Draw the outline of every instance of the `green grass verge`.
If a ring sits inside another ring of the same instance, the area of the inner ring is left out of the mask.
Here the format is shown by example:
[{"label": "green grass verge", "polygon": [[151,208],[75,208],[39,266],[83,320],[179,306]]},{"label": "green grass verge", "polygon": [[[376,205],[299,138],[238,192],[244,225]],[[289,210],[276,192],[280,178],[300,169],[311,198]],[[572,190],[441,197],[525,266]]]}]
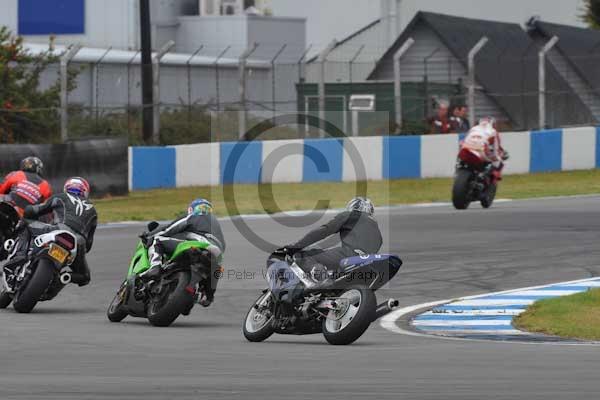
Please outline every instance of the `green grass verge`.
[{"label": "green grass verge", "polygon": [[538,301],[532,305],[522,314],[515,319],[514,324],[520,329],[527,331],[548,334],[568,338],[574,338],[590,340],[600,340],[600,288],[573,295]]},{"label": "green grass verge", "polygon": [[[199,197],[204,197],[212,200],[219,215],[228,215],[223,194],[225,186],[217,187],[199,187],[132,192],[129,196],[98,199],[96,203],[101,222],[108,222],[132,220],[168,220],[179,216],[185,209],[190,200]],[[356,183],[306,183],[300,184],[246,185],[235,185],[226,188],[233,190],[238,213],[271,213],[280,210],[301,210],[314,208],[317,199],[329,199],[329,207],[342,207],[356,192]],[[500,184],[498,197],[516,199],[553,196],[600,193],[600,170],[507,176]],[[367,193],[378,206],[430,202],[450,201],[452,178],[442,179],[420,179],[367,182]],[[271,187],[275,204],[269,200],[268,192]]]}]

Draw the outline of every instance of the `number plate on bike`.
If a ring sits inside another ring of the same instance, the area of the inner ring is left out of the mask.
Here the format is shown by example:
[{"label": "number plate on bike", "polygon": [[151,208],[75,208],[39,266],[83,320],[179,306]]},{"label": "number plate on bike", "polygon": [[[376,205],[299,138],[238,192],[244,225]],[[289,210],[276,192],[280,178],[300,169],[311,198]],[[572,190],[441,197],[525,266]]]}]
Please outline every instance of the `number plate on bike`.
[{"label": "number plate on bike", "polygon": [[52,246],[51,244],[48,254],[49,256],[62,264],[63,263],[64,263],[69,255],[69,252],[61,247],[57,245],[53,244]]}]

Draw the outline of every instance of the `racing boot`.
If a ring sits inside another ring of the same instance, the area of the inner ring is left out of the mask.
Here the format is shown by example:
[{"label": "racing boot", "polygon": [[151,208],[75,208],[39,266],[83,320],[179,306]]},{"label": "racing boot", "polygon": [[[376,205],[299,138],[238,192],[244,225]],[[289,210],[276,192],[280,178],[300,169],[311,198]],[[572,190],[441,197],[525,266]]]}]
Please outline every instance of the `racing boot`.
[{"label": "racing boot", "polygon": [[150,264],[150,268],[139,276],[144,282],[148,282],[154,280],[156,280],[160,277],[161,273],[162,260],[164,251],[159,241],[155,239],[152,245],[148,249],[148,253]]}]

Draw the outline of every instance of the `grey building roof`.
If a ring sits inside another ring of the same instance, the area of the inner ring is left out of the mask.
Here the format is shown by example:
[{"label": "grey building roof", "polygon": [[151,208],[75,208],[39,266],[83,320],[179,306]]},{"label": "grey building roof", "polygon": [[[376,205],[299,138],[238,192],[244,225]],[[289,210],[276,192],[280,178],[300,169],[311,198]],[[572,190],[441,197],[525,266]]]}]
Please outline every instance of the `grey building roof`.
[{"label": "grey building roof", "polygon": [[[359,42],[362,37],[374,32],[377,34],[379,29],[381,25],[381,19],[377,19],[355,32],[343,39],[337,42],[329,58],[330,59],[335,58],[336,53],[344,53],[343,57],[348,61],[349,53],[356,52],[357,46],[354,42]],[[319,55],[315,55],[306,62],[313,63],[317,61]],[[346,50],[345,47],[350,47],[350,49]]]},{"label": "grey building roof", "polygon": [[555,36],[559,37],[559,41],[556,46],[557,50],[565,56],[572,68],[576,70],[589,86],[597,90],[600,89],[600,70],[599,66],[600,56],[600,31],[556,24],[539,21],[533,21],[529,28],[532,35],[538,34],[547,39]]},{"label": "grey building roof", "polygon": [[[538,128],[538,48],[536,44],[518,24],[472,19],[426,12],[419,12],[396,41],[384,55],[368,78],[372,80],[389,79],[390,70],[393,76],[393,56],[407,39],[418,24],[424,24],[431,29],[451,52],[466,68],[469,51],[484,35],[490,40],[476,57],[476,81],[482,87],[485,94],[495,102],[511,120],[515,128],[524,129]],[[558,125],[572,125],[584,123],[593,120],[591,113],[553,66],[547,63],[547,91],[553,93],[548,103],[548,109],[560,111],[548,119]]]}]

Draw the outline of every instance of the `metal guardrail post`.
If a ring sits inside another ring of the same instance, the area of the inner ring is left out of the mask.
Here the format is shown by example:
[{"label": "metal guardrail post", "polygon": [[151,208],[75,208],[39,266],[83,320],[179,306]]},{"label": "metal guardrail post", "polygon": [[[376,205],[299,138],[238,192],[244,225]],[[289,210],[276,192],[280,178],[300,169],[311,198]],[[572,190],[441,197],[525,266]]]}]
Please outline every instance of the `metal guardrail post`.
[{"label": "metal guardrail post", "polygon": [[171,40],[164,44],[154,56],[152,60],[153,68],[153,83],[154,87],[153,94],[154,95],[153,102],[153,106],[154,110],[153,115],[154,119],[153,126],[153,144],[158,145],[160,141],[160,62],[164,55],[170,51],[175,46],[175,42]]},{"label": "metal guardrail post", "polygon": [[556,44],[559,40],[558,36],[553,36],[540,51],[538,55],[539,61],[539,72],[538,70],[539,80],[539,129],[544,129],[546,126],[546,68],[545,63],[546,59],[546,55]]},{"label": "metal guardrail post", "polygon": [[353,82],[353,68],[356,61],[364,49],[366,45],[362,44],[357,51],[350,60],[349,63],[349,81],[351,85]]},{"label": "metal guardrail post", "polygon": [[476,122],[475,97],[476,84],[475,71],[475,57],[480,51],[488,42],[488,38],[484,36],[477,43],[468,53],[468,71],[469,75],[468,90],[468,98],[469,120],[471,126],[475,126]]},{"label": "metal guardrail post", "polygon": [[319,137],[323,138],[325,129],[325,117],[326,119],[325,110],[326,103],[325,82],[325,69],[327,58],[336,46],[338,42],[334,39],[320,54],[318,58],[318,62],[320,66],[320,72],[318,88],[319,112]]},{"label": "metal guardrail post", "polygon": [[238,112],[238,137],[241,141],[243,139],[246,133],[246,122],[247,118],[246,99],[246,73],[247,61],[250,56],[259,47],[258,43],[254,43],[253,46],[247,49],[240,55],[238,64],[239,72],[239,85],[240,105],[240,109]]},{"label": "metal guardrail post", "polygon": [[399,133],[401,129],[403,121],[402,112],[402,100],[401,77],[401,59],[403,56],[411,47],[415,42],[414,38],[409,38],[400,48],[394,55],[394,87],[395,109],[395,119],[397,132]]},{"label": "metal guardrail post", "polygon": [[109,53],[112,49],[111,45],[93,65],[92,70],[92,107],[94,111],[95,117],[95,122],[97,126],[99,117],[99,100],[98,102],[99,94],[99,65]]},{"label": "metal guardrail post", "polygon": [[277,108],[276,99],[276,84],[275,67],[275,63],[276,61],[286,48],[288,44],[284,44],[278,51],[274,56],[271,61],[272,86],[272,97],[273,115],[274,119],[277,115],[277,113],[276,106]]},{"label": "metal guardrail post", "polygon": [[66,52],[61,55],[60,60],[60,92],[61,114],[61,140],[64,144],[68,139],[68,63],[72,60],[82,47],[79,43],[71,46]]},{"label": "metal guardrail post", "polygon": [[306,58],[311,49],[312,49],[313,45],[311,43],[305,50],[298,61],[298,82],[302,84],[305,79],[305,72]]},{"label": "metal guardrail post", "polygon": [[187,74],[188,85],[187,89],[188,105],[188,123],[192,122],[191,121],[192,101],[192,89],[191,66],[191,62],[195,56],[197,56],[204,47],[204,45],[201,45],[189,58],[186,62]]}]

